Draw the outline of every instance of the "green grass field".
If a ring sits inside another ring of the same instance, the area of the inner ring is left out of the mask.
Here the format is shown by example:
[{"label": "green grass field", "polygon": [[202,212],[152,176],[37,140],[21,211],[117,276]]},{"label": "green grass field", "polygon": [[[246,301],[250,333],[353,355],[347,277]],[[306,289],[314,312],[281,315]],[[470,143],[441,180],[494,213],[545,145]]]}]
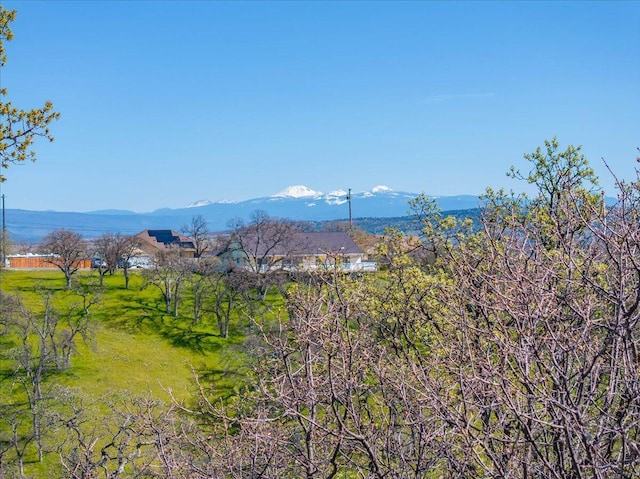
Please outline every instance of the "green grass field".
[{"label": "green grass field", "polygon": [[[192,389],[194,372],[213,386],[219,396],[229,396],[242,381],[245,357],[241,346],[250,327],[249,320],[237,318],[231,324],[229,337],[223,338],[218,335],[214,320],[210,318],[195,326],[189,316],[190,305],[188,296],[184,299],[179,316],[167,315],[158,290],[152,287],[144,287],[141,275],[133,273],[129,290],[124,290],[124,279],[121,272],[105,277],[104,289],[97,304],[90,308],[94,319],[91,342],[77,341],[78,349],[72,360],[71,368],[62,379],[64,383],[93,396],[115,391],[126,391],[136,394],[152,393],[162,399],[168,399],[167,391],[171,390],[177,399],[186,399]],[[64,279],[60,271],[29,270],[27,271],[2,271],[2,289],[6,292],[17,292],[32,309],[42,308],[42,299],[37,291],[45,288],[53,292],[57,308],[63,311],[69,302],[78,300],[64,290]],[[98,277],[96,272],[82,271],[74,279],[85,287],[97,289]]]},{"label": "green grass field", "polygon": [[[152,286],[145,287],[142,275],[133,271],[129,289],[124,289],[124,279],[121,272],[105,277],[104,288],[98,288],[99,279],[96,271],[82,271],[73,277],[76,285],[97,295],[98,301],[90,308],[91,324],[90,340],[85,341],[78,337],[69,368],[47,378],[47,387],[54,384],[70,388],[97,403],[120,395],[149,396],[168,403],[172,398],[188,405],[196,400],[195,374],[212,399],[225,399],[233,396],[246,381],[248,370],[248,361],[244,342],[255,333],[250,318],[236,313],[230,324],[229,335],[226,339],[218,334],[215,318],[208,316],[195,325],[190,315],[192,306],[190,295],[185,292],[177,317],[167,313],[159,290]],[[62,315],[80,301],[80,296],[66,290],[63,274],[56,270],[2,270],[0,288],[6,293],[15,293],[29,310],[43,314],[45,293],[51,296],[53,305]],[[24,392],[12,378],[15,361],[11,352],[18,342],[4,331],[0,337],[0,420],[5,412],[2,408],[13,408],[25,401]],[[49,477],[46,471],[58,461],[55,454],[46,456],[42,463],[37,461],[35,446],[30,444],[25,468],[27,477]],[[278,297],[268,297],[271,311],[282,310],[282,300]],[[0,425],[0,447],[7,436],[7,425]]]}]

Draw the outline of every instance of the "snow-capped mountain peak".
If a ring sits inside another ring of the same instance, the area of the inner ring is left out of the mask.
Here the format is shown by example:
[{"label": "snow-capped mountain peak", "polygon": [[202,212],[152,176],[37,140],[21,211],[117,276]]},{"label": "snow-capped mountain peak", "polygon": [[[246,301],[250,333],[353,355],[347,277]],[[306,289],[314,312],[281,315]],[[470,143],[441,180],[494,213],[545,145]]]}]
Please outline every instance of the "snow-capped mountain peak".
[{"label": "snow-capped mountain peak", "polygon": [[290,186],[273,195],[273,197],[284,197],[295,198],[314,197],[321,194],[320,192],[317,192],[303,185],[296,185],[294,186]]},{"label": "snow-capped mountain peak", "polygon": [[388,192],[392,191],[392,189],[386,186],[382,185],[379,185],[372,188],[371,192],[374,193],[384,192]]},{"label": "snow-capped mountain peak", "polygon": [[201,199],[203,200],[198,200],[191,203],[187,206],[187,208],[191,208],[205,206],[212,204],[212,201],[205,199]]}]

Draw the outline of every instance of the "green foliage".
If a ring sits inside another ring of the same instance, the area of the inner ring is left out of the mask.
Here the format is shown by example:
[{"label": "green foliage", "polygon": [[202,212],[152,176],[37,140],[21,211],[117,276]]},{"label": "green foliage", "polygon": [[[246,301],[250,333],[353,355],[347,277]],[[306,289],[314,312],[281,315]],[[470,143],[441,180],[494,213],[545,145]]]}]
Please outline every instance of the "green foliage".
[{"label": "green foliage", "polygon": [[15,19],[17,11],[13,10],[10,11],[3,8],[0,11],[0,67],[4,66],[6,62],[6,52],[4,44],[4,41],[11,41],[13,38],[13,33],[10,26]]},{"label": "green foliage", "polygon": [[591,192],[598,186],[598,180],[593,169],[589,165],[588,160],[580,153],[581,147],[576,147],[569,145],[565,151],[560,151],[559,141],[555,137],[551,140],[545,140],[545,148],[538,147],[534,153],[524,155],[525,160],[531,163],[533,169],[525,176],[513,166],[507,175],[513,178],[523,180],[530,184],[535,185],[539,201],[544,202],[551,206],[560,202],[565,195],[585,192]]}]

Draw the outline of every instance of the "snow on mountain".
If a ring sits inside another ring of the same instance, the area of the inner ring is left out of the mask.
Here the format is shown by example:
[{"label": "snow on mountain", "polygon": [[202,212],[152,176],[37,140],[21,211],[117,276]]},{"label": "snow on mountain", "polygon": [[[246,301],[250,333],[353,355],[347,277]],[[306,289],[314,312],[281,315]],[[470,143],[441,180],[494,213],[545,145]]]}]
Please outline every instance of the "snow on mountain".
[{"label": "snow on mountain", "polygon": [[347,198],[348,192],[341,190],[335,190],[328,193],[324,196],[325,202],[330,205],[340,205],[345,203],[349,200]]},{"label": "snow on mountain", "polygon": [[[341,204],[347,201],[348,192],[342,189],[333,190],[325,194],[319,191],[314,190],[304,185],[289,186],[269,197],[273,199],[278,198],[306,198],[323,199],[330,204]],[[360,192],[360,193],[353,192],[354,195],[362,195],[368,197],[377,194],[386,194],[390,193],[395,194],[394,190],[387,186],[379,185],[374,187],[369,191]]]},{"label": "snow on mountain", "polygon": [[201,199],[203,200],[198,200],[191,203],[187,206],[187,208],[191,208],[205,206],[212,204],[212,201],[205,199]]},{"label": "snow on mountain", "polygon": [[290,186],[286,188],[272,196],[276,198],[295,198],[314,197],[322,194],[311,189],[303,185],[296,185],[294,186]]},{"label": "snow on mountain", "polygon": [[[269,197],[272,200],[287,198],[291,199],[308,198],[315,200],[322,200],[329,205],[340,205],[348,202],[348,192],[342,189],[333,190],[325,194],[303,185],[290,186]],[[378,195],[398,195],[389,186],[379,185],[374,187],[370,191],[358,192],[351,192],[354,198],[359,196],[364,198],[371,197]],[[307,203],[307,206],[314,206],[317,204],[315,203]]]},{"label": "snow on mountain", "polygon": [[[340,204],[347,200],[346,199],[348,192],[342,189],[333,190],[325,194],[303,185],[297,185],[293,186],[290,186],[271,196],[271,198],[309,198],[307,197],[319,198],[323,197],[324,199],[332,204]],[[353,194],[356,195],[360,194],[366,196],[371,196],[377,194],[391,193],[393,190],[387,186],[379,185],[374,187],[369,191],[358,193],[354,192]]]}]

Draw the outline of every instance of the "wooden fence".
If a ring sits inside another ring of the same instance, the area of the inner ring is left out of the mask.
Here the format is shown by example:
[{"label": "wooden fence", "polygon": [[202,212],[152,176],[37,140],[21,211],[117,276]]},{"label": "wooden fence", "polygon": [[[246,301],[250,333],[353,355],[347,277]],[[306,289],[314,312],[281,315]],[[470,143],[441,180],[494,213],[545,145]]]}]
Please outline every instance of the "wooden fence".
[{"label": "wooden fence", "polygon": [[[46,269],[57,268],[57,266],[50,261],[55,261],[56,258],[46,257],[48,256],[28,255],[25,256],[8,256],[7,259],[9,268],[18,269]],[[88,259],[78,260],[78,266],[81,268],[91,268],[91,261]]]}]

